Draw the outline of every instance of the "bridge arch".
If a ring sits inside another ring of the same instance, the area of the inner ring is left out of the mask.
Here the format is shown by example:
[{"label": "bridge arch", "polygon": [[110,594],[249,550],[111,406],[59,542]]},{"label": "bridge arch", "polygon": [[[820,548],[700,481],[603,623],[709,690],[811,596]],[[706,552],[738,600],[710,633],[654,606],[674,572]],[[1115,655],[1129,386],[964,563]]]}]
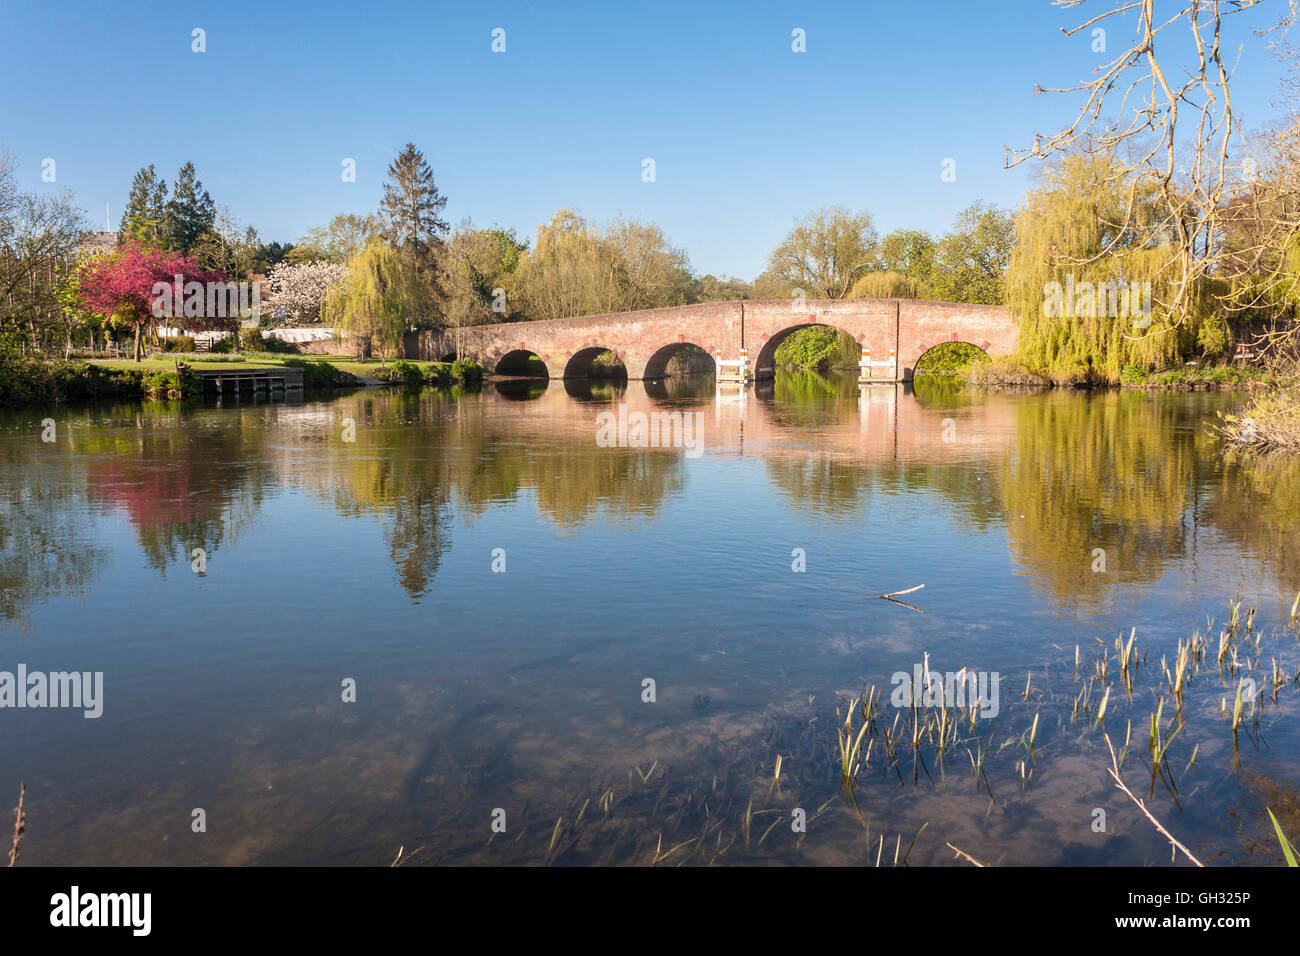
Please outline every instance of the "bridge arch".
[{"label": "bridge arch", "polygon": [[942,370],[934,371],[929,366],[934,364],[946,352],[954,351],[960,353],[969,353],[977,360],[981,360],[973,353],[978,353],[985,361],[990,358],[986,348],[971,342],[959,339],[953,339],[937,343],[929,347],[912,363],[913,371],[913,376],[931,374],[945,374]]},{"label": "bridge arch", "polygon": [[756,375],[762,377],[769,377],[775,374],[775,354],[780,345],[791,335],[803,329],[818,327],[828,328],[861,342],[862,336],[855,337],[847,330],[826,322],[804,322],[784,328],[772,335],[763,343],[756,356],[751,356],[751,363]]},{"label": "bridge arch", "polygon": [[[628,377],[628,369],[621,355],[616,351],[601,345],[596,345],[580,349],[572,355],[566,364],[563,375],[564,379],[577,378],[590,378],[597,377],[618,379]],[[601,369],[601,374],[593,375],[593,366],[596,360],[606,353],[612,354],[618,363],[617,367],[609,366]]]},{"label": "bridge arch", "polygon": [[697,349],[702,353],[698,371],[702,373],[712,373],[715,367],[707,349],[694,342],[682,340],[664,346],[655,351],[646,362],[642,375],[642,379],[661,379],[667,376],[667,368],[670,361],[685,350]]},{"label": "bridge arch", "polygon": [[550,373],[543,360],[533,351],[522,348],[517,348],[506,353],[497,360],[495,367],[495,373],[499,375],[540,378],[550,378]]}]

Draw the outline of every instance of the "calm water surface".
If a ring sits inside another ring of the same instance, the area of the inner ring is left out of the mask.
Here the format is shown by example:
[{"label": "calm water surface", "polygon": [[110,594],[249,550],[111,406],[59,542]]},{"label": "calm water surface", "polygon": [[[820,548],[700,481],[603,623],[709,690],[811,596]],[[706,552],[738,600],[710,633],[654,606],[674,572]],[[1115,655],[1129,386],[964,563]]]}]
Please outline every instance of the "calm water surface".
[{"label": "calm water surface", "polygon": [[[1300,663],[1288,616],[1300,579],[1300,464],[1226,458],[1209,426],[1238,399],[1218,394],[973,394],[934,384],[902,390],[810,375],[718,394],[711,381],[619,386],[494,383],[477,392],[357,393],[329,400],[217,407],[164,404],[7,412],[0,421],[0,671],[103,671],[103,717],[85,720],[79,710],[0,709],[0,799],[6,807],[27,784],[26,864],[389,864],[402,846],[416,863],[952,863],[950,842],[989,864],[1168,864],[1169,847],[1108,780],[1105,732],[1120,746],[1132,722],[1128,783],[1146,798],[1151,777],[1147,722],[1178,641],[1227,617],[1230,599],[1254,610],[1262,665],[1293,675]],[[1179,717],[1167,703],[1165,736],[1183,724],[1150,806],[1206,863],[1279,863],[1265,805],[1300,835],[1300,753],[1294,680],[1259,705],[1237,746],[1219,707],[1238,685],[1211,665],[1194,677]],[[849,801],[841,794],[837,707],[925,661],[934,670],[1000,673],[1000,715],[975,722],[942,761],[932,750],[890,766],[878,741]],[[618,407],[699,413],[703,451],[599,447],[597,416]],[[1088,674],[1134,628],[1143,663],[1132,695],[1113,687],[1104,723],[1074,719],[1076,644]],[[876,596],[922,584],[907,608]],[[982,774],[971,772],[979,738],[989,745]],[[43,418],[56,420],[56,441],[41,441]],[[206,833],[192,832],[194,809],[206,811]],[[795,808],[805,810],[806,833],[791,828]],[[1106,832],[1094,831],[1095,808],[1107,810]]]}]

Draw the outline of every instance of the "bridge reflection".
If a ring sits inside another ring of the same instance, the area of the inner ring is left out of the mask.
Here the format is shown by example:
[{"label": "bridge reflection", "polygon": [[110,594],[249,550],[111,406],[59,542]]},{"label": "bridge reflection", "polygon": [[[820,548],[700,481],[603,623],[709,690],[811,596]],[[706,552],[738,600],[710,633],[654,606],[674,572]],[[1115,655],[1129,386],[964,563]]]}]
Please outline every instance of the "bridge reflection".
[{"label": "bridge reflection", "polygon": [[939,382],[861,384],[854,374],[791,373],[751,383],[718,382],[711,376],[686,376],[635,383],[583,379],[493,383],[503,397],[541,403],[547,413],[532,420],[533,428],[544,422],[565,423],[566,432],[576,425],[574,401],[589,407],[592,420],[601,410],[625,405],[627,412],[701,411],[705,454],[809,455],[857,461],[906,460],[949,462],[1000,456],[1015,436],[1015,402],[1009,396],[981,396],[945,387]]}]

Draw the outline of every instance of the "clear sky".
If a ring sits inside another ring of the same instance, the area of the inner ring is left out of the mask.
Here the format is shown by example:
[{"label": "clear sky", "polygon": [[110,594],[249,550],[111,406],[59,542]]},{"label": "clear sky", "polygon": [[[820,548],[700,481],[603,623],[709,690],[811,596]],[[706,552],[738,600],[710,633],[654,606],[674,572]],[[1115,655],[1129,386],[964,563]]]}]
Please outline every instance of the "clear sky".
[{"label": "clear sky", "polygon": [[[618,214],[658,222],[699,271],[753,278],[796,216],[828,204],[870,210],[881,232],[904,225],[941,233],[958,210],[977,199],[1013,206],[1030,180],[1026,170],[1003,170],[1003,150],[1058,128],[1071,117],[1075,101],[1032,91],[1077,82],[1110,56],[1093,52],[1090,33],[1067,38],[1061,31],[1112,5],[1106,0],[1063,11],[1048,0],[943,0],[747,2],[375,2],[244,3],[0,2],[0,141],[21,159],[21,179],[31,189],[71,188],[99,229],[109,202],[115,230],[136,168],[153,162],[170,184],[183,161],[192,160],[214,200],[269,239],[291,240],[337,213],[375,211],[388,163],[409,139],[423,150],[445,195],[449,221],[512,227],[527,238],[559,208],[571,206],[600,221]],[[1274,119],[1281,68],[1247,30],[1275,14],[1239,16],[1234,42],[1245,42],[1233,97],[1247,125]],[[42,159],[56,160],[56,184],[41,183]],[[493,29],[505,29],[506,52],[491,52]],[[356,160],[357,182],[341,181],[345,158]],[[191,51],[195,28],[206,30],[206,53]],[[791,51],[795,28],[806,31],[806,53]],[[955,160],[956,182],[941,181],[943,160]],[[643,159],[655,160],[655,183],[642,182]],[[1110,36],[1111,55],[1129,38]]]}]

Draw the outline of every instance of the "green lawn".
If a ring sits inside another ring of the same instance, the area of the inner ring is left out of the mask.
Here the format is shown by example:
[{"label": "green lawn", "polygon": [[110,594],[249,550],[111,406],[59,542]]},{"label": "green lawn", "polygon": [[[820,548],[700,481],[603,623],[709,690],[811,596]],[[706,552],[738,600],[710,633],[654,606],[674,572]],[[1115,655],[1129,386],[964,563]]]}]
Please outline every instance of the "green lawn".
[{"label": "green lawn", "polygon": [[[138,363],[130,359],[89,359],[90,364],[117,369],[144,368],[154,370],[172,370],[176,361],[186,362],[193,370],[218,370],[227,369],[279,367],[283,366],[285,358],[325,361],[339,369],[359,376],[372,377],[381,366],[380,360],[360,363],[349,357],[325,355],[286,355],[263,353],[242,356],[230,355],[213,356],[172,353],[158,353]],[[424,370],[437,362],[414,362]]]}]

